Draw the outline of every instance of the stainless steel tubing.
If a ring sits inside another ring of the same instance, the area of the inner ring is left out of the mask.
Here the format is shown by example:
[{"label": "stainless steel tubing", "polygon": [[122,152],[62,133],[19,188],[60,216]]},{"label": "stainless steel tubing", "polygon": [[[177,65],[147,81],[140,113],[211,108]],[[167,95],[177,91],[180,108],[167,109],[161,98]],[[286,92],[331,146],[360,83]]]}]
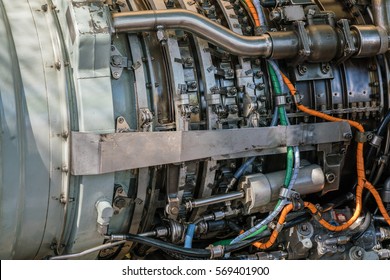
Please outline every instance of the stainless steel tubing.
[{"label": "stainless steel tubing", "polygon": [[371,3],[373,12],[374,22],[375,25],[383,28],[388,31],[389,29],[388,19],[388,15],[390,7],[390,2],[386,0],[372,0]]},{"label": "stainless steel tubing", "polygon": [[244,197],[244,193],[240,191],[234,191],[236,192],[232,192],[224,194],[217,195],[205,198],[202,198],[187,202],[186,204],[187,208],[191,209],[214,204],[227,201],[243,198]]},{"label": "stainless steel tubing", "polygon": [[94,252],[110,248],[123,244],[127,241],[125,240],[117,242],[109,243],[108,243],[95,247],[88,249],[79,253],[70,254],[66,255],[62,255],[51,257],[50,260],[62,260],[76,258],[84,256]]},{"label": "stainless steel tubing", "polygon": [[235,55],[250,56],[257,56],[270,57],[272,53],[272,42],[270,35],[266,34],[259,36],[252,36],[250,37],[239,35],[197,13],[180,9],[173,10],[161,10],[151,11],[133,12],[113,13],[113,26],[116,33],[126,32],[155,31],[159,26],[168,29],[179,29],[187,31],[194,34],[227,51]]}]

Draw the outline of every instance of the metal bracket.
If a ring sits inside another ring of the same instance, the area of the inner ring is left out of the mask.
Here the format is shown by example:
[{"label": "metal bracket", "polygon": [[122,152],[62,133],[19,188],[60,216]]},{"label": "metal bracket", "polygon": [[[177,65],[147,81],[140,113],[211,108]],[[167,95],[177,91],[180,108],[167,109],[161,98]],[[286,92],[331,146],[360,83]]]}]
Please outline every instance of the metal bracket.
[{"label": "metal bracket", "polygon": [[168,199],[168,203],[166,207],[166,213],[167,213],[169,218],[172,219],[176,220],[177,217],[179,213],[180,208],[179,202],[179,198],[176,196],[168,196],[167,201]]},{"label": "metal bracket", "polygon": [[349,124],[345,122],[335,122],[333,123],[322,123],[272,127],[264,127],[218,130],[190,131],[143,132],[125,133],[99,134],[91,133],[71,132],[71,148],[72,158],[71,171],[73,175],[99,174],[123,170],[203,159],[257,150],[263,150],[289,146],[306,145],[312,145],[324,143],[345,142],[344,133],[352,133]]},{"label": "metal bracket", "polygon": [[355,141],[360,143],[364,143],[371,139],[372,137],[372,133],[368,132],[363,132],[357,131],[355,135]]},{"label": "metal bracket", "polygon": [[303,62],[306,58],[310,56],[311,52],[310,47],[310,42],[309,37],[305,29],[305,22],[301,21],[296,21],[295,24],[297,28],[300,42],[301,42],[302,48],[303,49],[299,50],[299,54],[297,58],[295,59],[293,64],[299,64]]},{"label": "metal bracket", "polygon": [[153,120],[153,114],[150,110],[149,108],[140,108],[139,113],[139,119],[140,127],[144,129],[147,129],[150,125]]},{"label": "metal bracket", "polygon": [[132,64],[129,62],[127,57],[123,57],[122,55],[114,45],[112,45],[111,48],[111,59],[110,66],[112,77],[117,80],[118,79],[121,77],[122,73],[124,68],[128,68],[128,66]]},{"label": "metal bracket", "polygon": [[113,202],[112,206],[113,206],[114,211],[114,215],[118,214],[122,208],[126,208],[135,203],[134,199],[128,197],[122,186],[118,185],[116,185],[116,187]]},{"label": "metal bracket", "polygon": [[131,130],[128,124],[123,116],[119,116],[116,120],[116,131],[117,133],[130,132]]},{"label": "metal bracket", "polygon": [[342,19],[337,22],[337,23],[341,28],[345,41],[345,46],[343,56],[337,61],[337,65],[342,63],[352,56],[357,50],[353,41],[348,20],[346,19]]}]

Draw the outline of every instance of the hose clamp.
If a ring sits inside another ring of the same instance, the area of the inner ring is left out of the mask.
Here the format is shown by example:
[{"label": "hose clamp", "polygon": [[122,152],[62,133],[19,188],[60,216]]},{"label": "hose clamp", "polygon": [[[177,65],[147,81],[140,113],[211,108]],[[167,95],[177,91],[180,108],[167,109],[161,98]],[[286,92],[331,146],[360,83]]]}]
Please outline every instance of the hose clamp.
[{"label": "hose clamp", "polygon": [[284,95],[279,95],[275,96],[275,105],[278,106],[283,106],[287,104],[286,96]]},{"label": "hose clamp", "polygon": [[292,191],[284,187],[283,186],[280,190],[279,195],[280,199],[290,199],[291,197],[291,195]]},{"label": "hose clamp", "polygon": [[380,147],[381,143],[383,139],[383,137],[379,136],[375,134],[374,134],[370,142],[370,146],[371,145],[377,148]]},{"label": "hose clamp", "polygon": [[292,96],[292,98],[295,104],[300,105],[302,101],[302,99],[301,95],[297,92]]}]

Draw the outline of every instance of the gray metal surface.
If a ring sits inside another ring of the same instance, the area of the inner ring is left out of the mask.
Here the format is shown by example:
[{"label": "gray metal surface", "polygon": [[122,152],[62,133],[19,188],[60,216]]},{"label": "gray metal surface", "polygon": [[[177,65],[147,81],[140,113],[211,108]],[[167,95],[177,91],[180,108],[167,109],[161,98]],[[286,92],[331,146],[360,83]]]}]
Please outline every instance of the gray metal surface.
[{"label": "gray metal surface", "polygon": [[99,174],[116,171],[164,164],[195,160],[220,155],[236,153],[252,150],[268,149],[283,146],[293,146],[326,143],[345,141],[344,135],[350,132],[350,126],[345,122],[337,122],[335,123],[323,123],[283,127],[274,127],[212,131],[163,132],[143,133],[126,133],[100,134],[72,132],[72,163],[71,172],[75,175]]},{"label": "gray metal surface", "polygon": [[[42,257],[41,248],[48,248],[52,242],[60,237],[64,219],[64,205],[67,201],[68,174],[63,170],[67,168],[67,141],[63,136],[68,130],[68,110],[66,100],[67,87],[63,60],[57,27],[53,23],[52,15],[41,10],[41,4],[36,1],[0,1],[0,132],[0,259],[29,259]],[[47,28],[48,21],[52,26]]]}]

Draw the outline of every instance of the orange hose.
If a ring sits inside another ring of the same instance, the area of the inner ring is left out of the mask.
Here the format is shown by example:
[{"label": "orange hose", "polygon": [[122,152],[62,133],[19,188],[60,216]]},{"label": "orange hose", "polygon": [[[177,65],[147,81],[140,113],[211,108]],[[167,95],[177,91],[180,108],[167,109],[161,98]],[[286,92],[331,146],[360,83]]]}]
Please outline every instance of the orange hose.
[{"label": "orange hose", "polygon": [[293,205],[291,204],[287,204],[282,211],[278,221],[278,225],[274,231],[272,233],[269,239],[266,243],[258,242],[253,243],[252,245],[259,249],[263,249],[262,250],[270,248],[275,242],[277,238],[280,231],[278,228],[285,222],[286,217],[289,212],[293,210]]},{"label": "orange hose", "polygon": [[[390,225],[390,217],[387,212],[384,206],[379,194],[370,182],[366,181],[364,164],[363,149],[363,143],[359,142],[357,145],[356,159],[357,163],[357,174],[358,180],[356,192],[356,206],[355,211],[353,215],[347,222],[342,225],[338,226],[334,226],[330,224],[322,218],[316,207],[311,203],[305,201],[305,206],[314,214],[319,218],[318,221],[319,223],[329,230],[334,231],[341,231],[346,229],[353,224],[360,215],[362,208],[362,196],[363,188],[367,188],[371,192],[375,199],[379,209],[388,224]],[[316,117],[322,118],[322,119],[334,122],[341,121],[347,121],[350,125],[358,130],[363,133],[365,128],[359,123],[354,121],[338,118],[310,109],[305,106],[300,104],[296,104],[297,108],[302,111]],[[289,79],[282,73],[281,74],[284,81],[293,96],[297,93],[296,89]]]},{"label": "orange hose", "polygon": [[250,12],[255,22],[255,27],[259,27],[260,26],[260,22],[256,9],[253,4],[251,0],[245,0],[246,5],[247,5]]}]

